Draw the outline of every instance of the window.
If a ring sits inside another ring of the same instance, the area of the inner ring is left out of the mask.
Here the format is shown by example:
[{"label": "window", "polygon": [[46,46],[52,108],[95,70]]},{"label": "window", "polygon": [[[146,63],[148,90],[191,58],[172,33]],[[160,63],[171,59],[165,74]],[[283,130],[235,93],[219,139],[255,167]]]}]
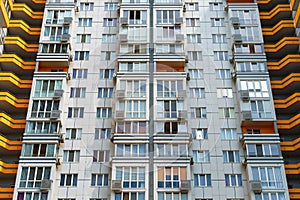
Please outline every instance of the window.
[{"label": "window", "polygon": [[225,182],[226,186],[231,186],[229,187],[238,186],[242,186],[242,175],[240,174],[225,174]]},{"label": "window", "polygon": [[191,118],[207,118],[206,112],[206,108],[204,107],[197,107],[195,108],[191,108]]},{"label": "window", "polygon": [[272,118],[271,103],[272,102],[268,101],[257,100],[255,101],[250,101],[251,109],[252,118],[258,119],[259,118]]},{"label": "window", "polygon": [[40,121],[27,121],[26,126],[26,133],[35,134],[54,134],[59,132],[59,128],[58,122]]},{"label": "window", "polygon": [[85,98],[86,90],[86,88],[77,88],[71,87],[70,98]]},{"label": "window", "polygon": [[168,26],[164,26],[166,27],[157,27],[156,30],[157,40],[162,41],[170,40],[169,41],[175,40],[176,34],[180,34],[181,32],[181,30],[179,26],[172,27]]},{"label": "window", "polygon": [[112,69],[100,69],[100,79],[112,79],[114,74],[114,70]]},{"label": "window", "polygon": [[183,81],[181,80],[163,81],[165,80],[157,80],[157,97],[177,97],[179,92],[179,91],[183,91]]},{"label": "window", "polygon": [[103,21],[103,26],[106,27],[116,27],[117,25],[117,19],[115,18],[104,18]]},{"label": "window", "polygon": [[99,107],[97,108],[96,117],[99,118],[111,118],[112,116],[112,108],[108,107]]},{"label": "window", "polygon": [[26,157],[54,157],[55,153],[55,149],[56,145],[54,144],[31,144],[25,143],[24,145],[24,149],[22,151],[23,156]]},{"label": "window", "polygon": [[93,153],[93,162],[109,162],[110,154],[109,150],[94,150]]},{"label": "window", "polygon": [[121,157],[145,157],[146,155],[146,144],[117,144],[116,147],[116,156]]},{"label": "window", "polygon": [[210,155],[209,151],[193,151],[193,161],[196,162],[202,163],[206,162],[210,162]]},{"label": "window", "polygon": [[281,155],[280,153],[280,149],[279,144],[248,144],[246,145],[247,149],[247,156],[252,157],[277,157]]},{"label": "window", "polygon": [[[145,192],[116,192],[115,194],[115,198],[113,199],[118,200],[133,200],[131,199],[138,200],[144,200],[145,198]],[[140,3],[140,1],[137,2]]]},{"label": "window", "polygon": [[282,177],[281,171],[279,167],[252,167],[252,174],[253,180],[257,180],[261,181],[262,187],[263,189],[268,188],[273,189],[278,188],[282,188],[284,187]]},{"label": "window", "polygon": [[191,2],[193,3],[185,3],[186,11],[198,11],[199,10],[199,6],[198,3],[197,3]]},{"label": "window", "polygon": [[79,18],[78,25],[78,27],[91,27],[92,25],[92,18]]},{"label": "window", "polygon": [[61,90],[62,88],[62,80],[36,80],[36,83],[34,89],[34,97],[53,97],[55,89],[56,90]]},{"label": "window", "polygon": [[209,5],[209,10],[212,11],[224,11],[224,4],[221,2],[210,2]]},{"label": "window", "polygon": [[102,42],[105,43],[112,43],[116,42],[116,34],[102,34]]},{"label": "window", "polygon": [[185,122],[181,122],[171,121],[173,122],[167,121],[169,122],[157,122],[156,125],[156,132],[160,133],[169,134],[186,133],[187,133],[187,127]]},{"label": "window", "polygon": [[284,192],[261,192],[263,193],[255,194],[255,200],[284,200],[286,199],[285,196]]},{"label": "window", "polygon": [[81,138],[82,133],[82,129],[80,128],[67,128],[66,131],[66,139],[69,140],[80,140]]},{"label": "window", "polygon": [[232,88],[217,88],[217,97],[220,98],[233,98],[233,93]]},{"label": "window", "polygon": [[221,139],[224,140],[237,140],[237,134],[236,129],[232,128],[222,128],[221,131]]},{"label": "window", "polygon": [[189,27],[195,27],[200,26],[200,19],[198,18],[186,18],[186,26]]},{"label": "window", "polygon": [[[147,42],[147,27],[143,26],[122,26],[120,29],[119,35],[120,34],[128,35],[127,36],[127,41],[130,42]],[[160,27],[156,27],[159,28],[160,30]]]},{"label": "window", "polygon": [[82,3],[80,3],[80,10],[83,11],[93,11],[94,5],[94,3],[86,2]]},{"label": "window", "polygon": [[119,110],[117,111],[125,111],[125,114],[126,118],[138,119],[142,118],[146,118],[146,100],[125,100],[127,101],[122,100],[120,101],[118,106]]},{"label": "window", "polygon": [[55,27],[45,26],[44,33],[44,38],[46,42],[46,40],[55,41],[61,41],[62,35],[63,34],[69,34],[69,28],[68,26],[64,27]]},{"label": "window", "polygon": [[112,98],[113,96],[113,88],[98,88],[98,98]]},{"label": "window", "polygon": [[21,175],[20,179],[20,183],[19,187],[22,188],[39,188],[41,185],[41,181],[44,180],[48,180],[50,179],[51,167],[22,167]]},{"label": "window", "polygon": [[147,12],[145,9],[144,11],[138,10],[124,10],[123,13],[123,17],[128,19],[130,21],[128,21],[130,25],[132,24],[137,25],[146,24],[147,22]]},{"label": "window", "polygon": [[117,124],[117,134],[146,134],[148,129],[147,128],[147,122],[143,121],[136,121],[132,122],[128,121],[124,122],[118,121]]},{"label": "window", "polygon": [[120,47],[120,53],[129,54],[144,54],[148,52],[148,48],[147,44],[121,44]]},{"label": "window", "polygon": [[47,10],[46,19],[46,24],[63,24],[65,16],[66,17],[71,17],[71,10]]},{"label": "window", "polygon": [[69,107],[68,110],[68,118],[83,118],[84,110],[84,108],[80,107]]},{"label": "window", "polygon": [[156,114],[157,112],[157,118],[176,118],[179,116],[179,112],[183,110],[183,101],[169,100],[166,100],[162,101],[157,101],[156,103],[157,109],[158,107]]},{"label": "window", "polygon": [[63,161],[66,162],[79,162],[80,152],[79,150],[64,150],[63,155]]},{"label": "window", "polygon": [[107,198],[91,198],[88,200],[107,200]]},{"label": "window", "polygon": [[20,200],[37,200],[35,199],[47,200],[48,198],[48,192],[18,192],[18,194],[17,199]]},{"label": "window", "polygon": [[174,24],[176,18],[180,18],[180,11],[178,10],[174,11],[176,10],[157,10],[156,14],[157,20],[156,24]]},{"label": "window", "polygon": [[54,100],[34,100],[32,104],[31,117],[34,118],[49,118],[51,114],[52,111],[60,109],[59,108],[59,102],[61,101],[57,100],[53,101]]},{"label": "window", "polygon": [[91,186],[99,186],[103,187],[104,186],[108,186],[108,174],[92,174],[91,181]]},{"label": "window", "polygon": [[225,22],[224,18],[212,18],[211,21],[211,26],[214,27],[220,27],[225,26]]},{"label": "window", "polygon": [[187,43],[201,43],[201,35],[199,34],[187,34]]},{"label": "window", "polygon": [[217,69],[216,72],[216,78],[219,79],[229,79],[231,78],[231,74],[229,69]]},{"label": "window", "polygon": [[61,186],[77,186],[78,174],[61,174],[60,185]]},{"label": "window", "polygon": [[201,69],[189,69],[189,74],[191,79],[203,79],[203,70]]},{"label": "window", "polygon": [[226,51],[214,51],[214,60],[217,61],[227,61],[228,59],[228,52]]},{"label": "window", "polygon": [[193,138],[194,139],[200,140],[204,139],[208,139],[208,135],[207,128],[192,128],[191,130]]},{"label": "window", "polygon": [[110,139],[111,135],[111,129],[109,128],[96,128],[95,131],[95,138],[96,140],[101,139]]},{"label": "window", "polygon": [[145,62],[120,62],[119,65],[119,71],[122,72],[146,72],[147,70],[147,63]]},{"label": "window", "polygon": [[158,178],[157,187],[160,188],[179,188],[180,184],[180,181],[186,180],[187,178],[187,168],[185,167],[177,167],[173,166],[175,167],[158,167],[157,170],[157,174]]},{"label": "window", "polygon": [[87,77],[88,69],[73,69],[73,74],[72,78],[75,79],[86,79]]},{"label": "window", "polygon": [[63,54],[67,53],[69,48],[69,44],[48,44],[44,43],[43,45],[42,43],[42,47],[41,52],[44,53],[48,53]]},{"label": "window", "polygon": [[266,72],[267,70],[266,63],[264,62],[237,62],[236,65],[236,70],[240,72]]},{"label": "window", "polygon": [[160,157],[183,157],[188,156],[188,148],[186,144],[163,144],[159,143],[161,144],[157,144],[157,156]]},{"label": "window", "polygon": [[116,56],[116,52],[114,51],[102,51],[101,54],[101,60],[113,60]]},{"label": "window", "polygon": [[125,188],[145,188],[145,175],[146,175],[144,167],[116,167],[116,179],[114,180],[118,180],[122,181],[122,187]]},{"label": "window", "polygon": [[79,43],[91,43],[91,34],[77,34],[76,38],[76,42]]},{"label": "window", "polygon": [[261,98],[259,97],[264,97],[268,98],[269,96],[269,92],[268,85],[266,80],[244,80],[246,81],[241,81],[241,90],[245,90],[249,91],[249,97],[256,97]]},{"label": "window", "polygon": [[211,186],[211,174],[194,174],[194,186],[197,187],[207,187]]},{"label": "window", "polygon": [[170,199],[174,200],[172,199],[176,200],[174,199],[179,200],[188,200],[188,193],[171,192],[158,192],[158,200],[172,200]]},{"label": "window", "polygon": [[205,98],[205,88],[190,88],[190,97],[195,98]]},{"label": "window", "polygon": [[224,163],[235,162],[240,162],[240,160],[239,151],[223,151],[223,161]]},{"label": "window", "polygon": [[116,11],[118,8],[118,3],[105,3],[104,6],[104,10],[107,11]]},{"label": "window", "polygon": [[223,108],[219,108],[219,117],[222,118],[234,118],[235,116],[234,108],[230,108],[227,107]]},{"label": "window", "polygon": [[137,97],[141,98],[142,97],[146,97],[146,80],[120,80],[120,90],[125,91],[126,98],[127,97]]},{"label": "window", "polygon": [[200,51],[189,51],[187,52],[189,60],[202,60],[202,52]]},{"label": "window", "polygon": [[226,35],[224,34],[213,34],[212,37],[213,43],[227,43]]},{"label": "window", "polygon": [[234,51],[235,53],[239,53],[252,54],[263,53],[263,49],[261,44],[235,44],[234,47]]},{"label": "window", "polygon": [[159,53],[166,53],[170,54],[179,53],[183,53],[183,45],[181,44],[156,44],[156,49],[155,49],[156,51],[154,52]]},{"label": "window", "polygon": [[77,200],[74,198],[60,198],[57,200]]},{"label": "window", "polygon": [[250,41],[248,42],[257,41],[261,41],[261,35],[259,34],[259,30],[258,26],[254,27],[248,26],[242,26],[244,25],[238,27],[234,27],[234,34],[240,34],[242,38],[242,41],[245,42]]},{"label": "window", "polygon": [[257,11],[254,9],[252,10],[232,10],[232,16],[234,17],[238,17],[240,21],[240,22],[242,25],[249,24],[253,25],[258,23]]},{"label": "window", "polygon": [[77,60],[89,60],[89,51],[75,51],[75,56],[74,60],[76,61]]},{"label": "window", "polygon": [[260,129],[247,129],[247,134],[261,134],[261,133]]}]

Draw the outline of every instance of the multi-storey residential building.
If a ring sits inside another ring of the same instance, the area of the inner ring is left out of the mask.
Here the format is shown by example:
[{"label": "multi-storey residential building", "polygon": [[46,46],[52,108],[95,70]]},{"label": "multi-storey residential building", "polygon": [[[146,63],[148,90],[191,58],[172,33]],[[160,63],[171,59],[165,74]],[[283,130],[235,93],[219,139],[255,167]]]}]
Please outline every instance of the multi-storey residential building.
[{"label": "multi-storey residential building", "polygon": [[277,200],[300,199],[298,145],[298,120],[297,65],[299,61],[299,15],[299,1],[249,0],[105,0],[101,1],[87,0],[16,1],[0,1],[0,54],[1,96],[0,103],[0,199],[35,200],[208,200]]}]

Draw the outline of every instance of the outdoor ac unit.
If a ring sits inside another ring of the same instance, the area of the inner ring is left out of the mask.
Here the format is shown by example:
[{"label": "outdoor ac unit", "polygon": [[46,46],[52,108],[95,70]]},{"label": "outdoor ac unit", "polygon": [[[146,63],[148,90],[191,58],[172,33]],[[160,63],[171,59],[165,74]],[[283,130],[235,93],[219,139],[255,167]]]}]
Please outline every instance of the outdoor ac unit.
[{"label": "outdoor ac unit", "polygon": [[184,40],[184,35],[182,34],[176,34],[176,42],[183,42]]},{"label": "outdoor ac unit", "polygon": [[249,100],[249,91],[247,90],[241,90],[240,93],[240,98],[243,100]]},{"label": "outdoor ac unit", "polygon": [[111,184],[112,186],[111,190],[112,189],[114,191],[120,191],[122,188],[122,181],[120,180],[112,180]]},{"label": "outdoor ac unit", "polygon": [[56,99],[58,99],[62,97],[64,92],[64,90],[54,90],[53,98]]},{"label": "outdoor ac unit", "polygon": [[51,189],[51,180],[42,180],[41,183],[40,190],[43,191],[47,191]]},{"label": "outdoor ac unit", "polygon": [[60,143],[64,143],[64,135],[63,134],[59,134],[59,141]]},{"label": "outdoor ac unit", "polygon": [[196,131],[196,139],[199,140],[204,139],[203,136],[203,132],[201,131]]},{"label": "outdoor ac unit", "polygon": [[73,19],[71,18],[73,17],[64,17],[64,19],[63,24],[66,25],[70,25],[71,24]]},{"label": "outdoor ac unit", "polygon": [[243,120],[251,120],[252,118],[252,116],[251,111],[243,111],[242,114]]},{"label": "outdoor ac unit", "polygon": [[125,90],[117,90],[117,93],[116,94],[117,98],[124,98],[125,96]]},{"label": "outdoor ac unit", "polygon": [[127,42],[128,41],[127,36],[127,34],[120,34],[119,37],[120,42]]},{"label": "outdoor ac unit", "polygon": [[62,34],[61,41],[62,42],[68,42],[70,38],[70,34]]},{"label": "outdoor ac unit", "polygon": [[182,100],[184,99],[186,95],[186,91],[184,90],[179,90],[177,94],[177,99]]},{"label": "outdoor ac unit", "polygon": [[180,18],[175,18],[175,24],[178,25],[182,24],[183,22],[183,18],[179,17]]},{"label": "outdoor ac unit", "polygon": [[124,119],[125,117],[125,111],[116,111],[116,114],[115,118],[118,119]]},{"label": "outdoor ac unit", "polygon": [[180,110],[182,111],[178,111],[178,119],[180,120],[188,118],[187,117],[187,111],[185,110]]},{"label": "outdoor ac unit", "polygon": [[234,42],[239,43],[237,42],[242,42],[242,38],[241,34],[233,34],[232,37]]},{"label": "outdoor ac unit", "polygon": [[185,63],[188,63],[189,61],[189,59],[187,55],[185,57]]},{"label": "outdoor ac unit", "polygon": [[56,158],[56,166],[61,165],[61,161],[60,158]]},{"label": "outdoor ac unit", "polygon": [[191,181],[189,180],[182,180],[180,184],[180,189],[181,191],[185,191],[190,190],[191,186]]},{"label": "outdoor ac unit", "polygon": [[128,25],[128,18],[122,17],[120,19],[120,24],[123,25]]},{"label": "outdoor ac unit", "polygon": [[234,17],[230,18],[231,21],[233,26],[239,26],[240,25],[240,21],[238,17]]},{"label": "outdoor ac unit", "polygon": [[60,118],[61,112],[60,110],[54,110],[51,112],[50,119],[56,119]]},{"label": "outdoor ac unit", "polygon": [[261,181],[250,181],[250,190],[254,192],[255,193],[261,193],[262,191],[262,186]]}]

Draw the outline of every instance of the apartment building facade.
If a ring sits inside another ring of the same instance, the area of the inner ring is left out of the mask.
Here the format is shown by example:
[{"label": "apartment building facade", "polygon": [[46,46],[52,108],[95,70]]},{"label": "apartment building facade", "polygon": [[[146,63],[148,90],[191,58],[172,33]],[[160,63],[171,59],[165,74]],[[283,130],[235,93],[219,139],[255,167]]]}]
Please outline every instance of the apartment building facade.
[{"label": "apartment building facade", "polygon": [[[156,200],[253,199],[298,199],[300,194],[297,183],[297,114],[292,121],[286,118],[297,109],[296,95],[296,64],[286,69],[284,65],[297,59],[299,40],[297,35],[298,2],[283,2],[278,7],[276,1],[197,1],[155,0],[93,1],[49,0],[42,6],[32,8],[43,10],[40,24],[35,23],[38,33],[35,39],[35,53],[28,55],[28,49],[9,38],[20,34],[25,42],[33,41],[33,37],[13,31],[15,22],[9,22],[15,17],[12,2],[5,14],[1,4],[2,16],[7,25],[2,24],[4,40],[0,62],[2,71],[20,82],[8,80],[20,88],[23,76],[31,84],[26,91],[26,97],[7,83],[3,85],[3,90],[9,90],[14,95],[3,94],[7,98],[15,99],[9,108],[3,106],[3,113],[17,114],[13,109],[19,109],[18,95],[26,99],[27,105],[17,117],[22,119],[23,125],[14,130],[14,118],[8,120],[10,124],[1,121],[4,131],[9,127],[22,141],[22,151],[20,141],[13,141],[9,129],[2,139],[1,154],[4,162],[10,152],[14,152],[14,174],[9,176],[4,170],[13,166],[0,163],[1,174],[10,186],[0,190],[0,199],[43,199],[71,200],[75,199],[110,200]],[[22,63],[16,56],[34,59],[30,73],[26,73],[27,59]],[[291,76],[295,83],[282,83],[278,77]],[[282,61],[274,61],[284,55],[293,53]],[[13,52],[14,60],[7,58],[9,52]],[[24,2],[32,6],[41,2]],[[8,146],[19,146],[13,151]],[[12,102],[4,99],[2,105]],[[291,89],[281,89],[284,84]],[[282,100],[288,98],[287,93],[292,93],[288,100]]]}]

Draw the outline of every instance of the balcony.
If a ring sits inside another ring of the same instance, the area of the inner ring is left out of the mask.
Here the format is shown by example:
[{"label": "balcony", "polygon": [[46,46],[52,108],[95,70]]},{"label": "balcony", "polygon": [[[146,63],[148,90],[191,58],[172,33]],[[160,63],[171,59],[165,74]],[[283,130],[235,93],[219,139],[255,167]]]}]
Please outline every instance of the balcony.
[{"label": "balcony", "polygon": [[17,172],[18,164],[9,164],[4,162],[0,160],[0,173],[5,174],[14,174],[14,176]]},{"label": "balcony", "polygon": [[8,139],[4,136],[0,134],[0,147],[9,151],[21,151],[22,147],[22,141],[10,140]]},{"label": "balcony", "polygon": [[261,125],[269,125],[274,123],[274,119],[271,112],[265,111],[242,111],[241,114],[242,122],[242,126]]}]

